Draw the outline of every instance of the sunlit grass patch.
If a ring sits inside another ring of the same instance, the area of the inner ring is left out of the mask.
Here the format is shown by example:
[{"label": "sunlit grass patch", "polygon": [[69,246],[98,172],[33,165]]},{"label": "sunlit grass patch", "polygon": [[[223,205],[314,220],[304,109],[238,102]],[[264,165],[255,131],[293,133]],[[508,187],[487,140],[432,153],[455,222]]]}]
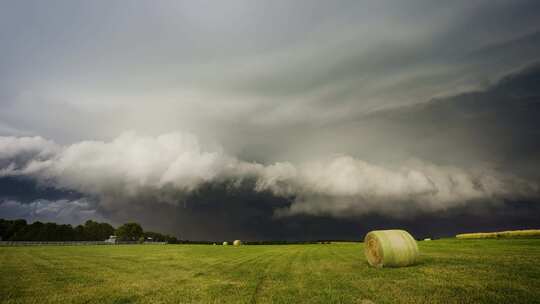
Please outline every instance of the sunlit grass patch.
[{"label": "sunlit grass patch", "polygon": [[304,245],[213,246],[209,245],[154,245],[7,247],[0,247],[0,303],[360,303],[365,300],[380,303],[540,303],[540,269],[537,262],[540,258],[540,239],[459,240],[455,239],[419,242],[420,258],[418,265],[401,268],[388,268],[378,269],[368,266],[361,243],[343,243]]}]

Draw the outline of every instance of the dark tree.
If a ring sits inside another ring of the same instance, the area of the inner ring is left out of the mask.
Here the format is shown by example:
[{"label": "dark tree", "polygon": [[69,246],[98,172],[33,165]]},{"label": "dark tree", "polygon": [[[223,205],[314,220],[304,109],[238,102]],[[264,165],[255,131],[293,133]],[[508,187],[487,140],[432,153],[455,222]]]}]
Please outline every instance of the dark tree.
[{"label": "dark tree", "polygon": [[107,239],[110,235],[114,234],[114,228],[110,224],[106,223],[100,223],[90,220],[85,222],[83,231],[84,239],[90,241],[102,241]]},{"label": "dark tree", "polygon": [[92,240],[98,240],[99,238],[99,227],[97,222],[91,220],[87,220],[84,225],[84,231],[83,236],[84,234],[84,239],[89,241]]},{"label": "dark tree", "polygon": [[75,236],[75,240],[78,241],[83,241],[87,240],[85,234],[84,230],[84,226],[80,225],[79,225],[74,228]]},{"label": "dark tree", "polygon": [[0,235],[2,239],[2,240],[6,241],[11,240],[14,235],[19,231],[23,229],[27,226],[27,224],[26,220],[21,219],[15,220],[8,220],[0,219]]},{"label": "dark tree", "polygon": [[139,240],[140,237],[143,236],[143,230],[141,226],[137,223],[131,222],[132,223],[127,223],[117,228],[116,232],[116,236],[117,236],[119,240],[126,241],[134,241]]},{"label": "dark tree", "polygon": [[175,237],[168,235],[155,232],[147,231],[145,231],[144,234],[145,240],[149,241],[149,238],[152,240],[150,241],[159,242],[178,243],[178,239]]},{"label": "dark tree", "polygon": [[43,223],[38,221],[28,225],[25,220],[8,220],[0,219],[0,235],[3,241],[102,241],[106,239],[114,233],[114,229],[109,223],[99,223],[92,221],[88,221],[83,225],[79,225],[74,228],[70,225],[65,225],[53,223]]},{"label": "dark tree", "polygon": [[99,223],[98,226],[99,235],[99,239],[97,240],[105,240],[115,233],[115,231],[114,227],[107,223]]},{"label": "dark tree", "polygon": [[177,243],[180,241],[175,237],[155,232],[144,232],[142,227],[137,223],[127,223],[121,226],[116,231],[109,223],[100,223],[90,220],[86,221],[83,225],[79,225],[75,227],[68,225],[52,223],[44,223],[37,221],[31,224],[27,224],[26,220],[8,220],[0,219],[0,236],[3,241],[104,241],[111,235],[116,234],[119,240],[127,241],[148,240],[149,237],[154,241],[160,242]]}]

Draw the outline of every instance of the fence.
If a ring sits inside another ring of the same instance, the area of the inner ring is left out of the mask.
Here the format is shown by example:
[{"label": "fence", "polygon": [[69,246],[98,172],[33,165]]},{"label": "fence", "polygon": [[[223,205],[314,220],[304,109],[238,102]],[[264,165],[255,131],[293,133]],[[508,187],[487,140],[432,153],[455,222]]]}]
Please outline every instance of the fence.
[{"label": "fence", "polygon": [[[62,242],[34,241],[0,241],[0,246],[41,246],[45,245],[64,246],[89,245],[121,245],[138,244],[142,243],[135,241],[117,241],[116,243],[101,241],[66,241]],[[150,244],[163,245],[168,243],[166,242],[145,242],[141,244]]]}]

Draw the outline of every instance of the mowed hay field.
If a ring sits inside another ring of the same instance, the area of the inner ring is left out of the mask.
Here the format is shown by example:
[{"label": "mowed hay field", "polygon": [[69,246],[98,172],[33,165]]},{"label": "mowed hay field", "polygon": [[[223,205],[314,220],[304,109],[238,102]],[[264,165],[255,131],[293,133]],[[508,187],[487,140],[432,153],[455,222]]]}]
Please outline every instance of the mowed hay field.
[{"label": "mowed hay field", "polygon": [[315,245],[221,246],[197,245],[137,245],[89,246],[0,247],[0,298],[2,303],[540,303],[540,239],[470,240],[449,239],[418,243],[421,251],[420,264],[411,267],[374,269],[368,266],[360,243],[339,243]]}]

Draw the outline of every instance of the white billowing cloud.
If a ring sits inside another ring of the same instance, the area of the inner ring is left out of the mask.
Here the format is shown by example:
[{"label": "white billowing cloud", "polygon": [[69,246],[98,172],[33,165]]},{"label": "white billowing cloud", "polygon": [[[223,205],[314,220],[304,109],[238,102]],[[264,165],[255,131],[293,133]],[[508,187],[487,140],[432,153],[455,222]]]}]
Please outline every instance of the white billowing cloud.
[{"label": "white billowing cloud", "polygon": [[109,142],[93,141],[85,141],[64,147],[58,154],[48,160],[36,160],[29,163],[27,167],[19,171],[23,174],[30,174],[44,179],[51,180],[61,187],[77,190],[81,192],[99,195],[113,192],[129,195],[135,195],[142,189],[157,189],[167,186],[171,186],[181,191],[186,192],[192,191],[202,184],[221,180],[225,178],[242,177],[249,174],[252,169],[259,166],[241,162],[218,151],[207,152],[203,150],[195,136],[189,134],[177,133],[164,134],[156,137],[140,136],[133,133],[126,133]]},{"label": "white billowing cloud", "polygon": [[36,221],[47,222],[54,222],[62,224],[79,224],[89,219],[96,220],[102,220],[103,218],[95,209],[95,205],[86,199],[72,200],[57,200],[53,201],[44,199],[40,199],[27,203],[23,203],[13,200],[4,200],[0,201],[0,214],[5,218],[13,219],[24,218],[32,222]]},{"label": "white billowing cloud", "polygon": [[417,161],[412,161],[398,168],[391,169],[375,165],[347,156],[337,156],[327,160],[309,163],[296,167],[289,163],[279,164],[267,167],[258,183],[258,189],[269,189],[279,195],[287,195],[296,196],[296,200],[288,209],[279,211],[282,215],[303,213],[312,214],[329,214],[340,216],[363,213],[374,211],[396,216],[407,215],[421,211],[438,211],[480,200],[497,201],[503,199],[527,197],[533,195],[538,195],[538,185],[510,176],[505,176],[494,171],[486,169],[467,170],[448,166],[438,166]]},{"label": "white billowing cloud", "polygon": [[[1,169],[4,175],[27,175],[35,178],[39,181],[51,183],[57,187],[75,190],[101,199],[109,204],[115,204],[115,200],[127,200],[150,191],[161,191],[178,195],[185,195],[197,190],[204,184],[230,182],[233,186],[245,179],[256,180],[254,191],[268,191],[278,196],[295,198],[289,209],[278,210],[278,215],[305,214],[327,214],[339,216],[377,212],[394,216],[403,216],[422,211],[437,211],[478,201],[499,201],[503,199],[538,197],[539,189],[537,184],[491,170],[478,168],[470,169],[434,165],[420,161],[411,161],[399,167],[392,168],[373,164],[348,156],[336,156],[326,159],[299,164],[286,162],[267,165],[242,161],[221,151],[209,151],[203,147],[195,136],[182,133],[170,133],[154,137],[138,135],[134,133],[126,133],[109,142],[95,141],[85,141],[60,148],[43,139],[43,152],[36,148],[35,157],[19,168],[7,166]],[[28,145],[29,138],[10,138],[8,148]],[[13,152],[0,151],[4,155],[18,156]]]},{"label": "white billowing cloud", "polygon": [[14,136],[4,137],[0,137],[0,177],[7,175],[15,175],[22,167],[26,170],[31,170],[35,163],[44,161],[54,156],[59,152],[60,148],[58,145],[53,142],[40,137],[12,137]]},{"label": "white billowing cloud", "polygon": [[47,158],[57,153],[58,147],[55,143],[38,136],[34,137],[17,137],[9,136],[7,137],[0,137],[0,161],[13,159],[25,155],[32,156],[30,157],[41,159]]}]

